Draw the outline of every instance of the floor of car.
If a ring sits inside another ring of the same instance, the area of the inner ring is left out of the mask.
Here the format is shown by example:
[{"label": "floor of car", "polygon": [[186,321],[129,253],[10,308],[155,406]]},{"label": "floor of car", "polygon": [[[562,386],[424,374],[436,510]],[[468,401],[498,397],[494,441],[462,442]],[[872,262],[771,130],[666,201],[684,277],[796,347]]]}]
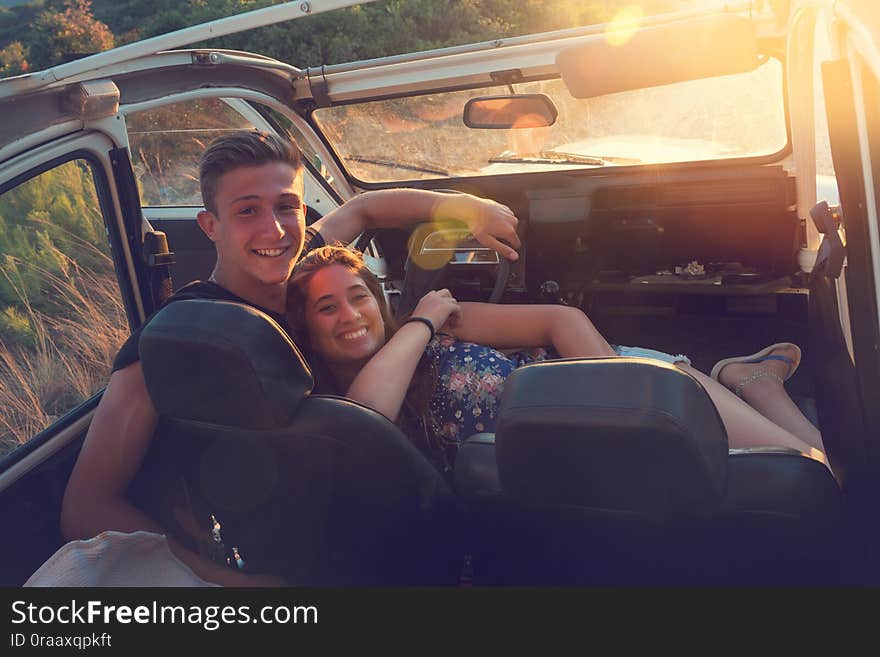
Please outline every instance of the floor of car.
[{"label": "floor of car", "polygon": [[798,289],[783,293],[750,297],[716,297],[675,295],[596,295],[584,309],[600,331],[611,343],[652,348],[670,353],[687,355],[698,370],[708,373],[717,361],[726,357],[751,354],[768,345],[778,342],[794,342],[802,348],[802,364],[786,386],[791,396],[809,419],[818,426],[811,375],[812,363],[808,349],[807,303],[809,297]]}]

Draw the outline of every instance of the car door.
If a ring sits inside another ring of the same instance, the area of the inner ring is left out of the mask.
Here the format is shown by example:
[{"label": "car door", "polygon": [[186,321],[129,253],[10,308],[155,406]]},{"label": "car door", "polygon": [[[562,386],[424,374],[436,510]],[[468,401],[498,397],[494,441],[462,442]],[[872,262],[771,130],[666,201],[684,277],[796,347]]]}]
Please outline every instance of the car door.
[{"label": "car door", "polygon": [[845,258],[834,288],[834,299],[844,320],[844,335],[850,348],[850,360],[826,378],[835,384],[824,393],[846,412],[847,440],[841,447],[840,459],[843,463],[844,485],[865,534],[873,539],[874,546],[880,545],[880,527],[876,522],[876,504],[880,496],[880,374],[880,324],[878,294],[880,290],[880,236],[878,232],[880,168],[880,58],[877,54],[880,43],[880,21],[875,10],[857,2],[839,2],[828,16],[833,37],[833,50],[822,64],[821,70],[828,123],[828,133],[841,204],[839,232],[834,225],[824,237],[829,255],[837,251]]},{"label": "car door", "polygon": [[[125,116],[117,114],[103,122],[115,129],[111,135],[95,130],[78,130],[4,164],[0,181],[0,217],[2,249],[2,341],[0,345],[0,403],[4,407],[0,443],[0,513],[15,531],[3,532],[0,545],[6,554],[21,555],[0,567],[0,583],[21,584],[62,542],[57,523],[65,484],[119,347],[149,311],[150,298],[142,286],[146,278],[145,258],[133,246],[144,230],[161,229],[168,233],[170,248],[178,251],[179,267],[173,277],[181,284],[193,278],[206,278],[213,266],[214,247],[200,232],[194,218],[201,205],[195,196],[141,209],[137,201],[141,189],[148,202],[160,198],[155,171],[139,176],[147,153],[144,138],[134,134],[135,168],[129,162]],[[309,179],[310,207],[332,208],[339,198]],[[181,152],[169,149],[169,163],[179,154],[181,162],[193,168],[198,159],[184,159]],[[186,179],[180,169],[162,176]],[[222,100],[199,99],[201,107]],[[125,206],[130,208],[128,221],[123,220]],[[169,105],[171,110],[180,109],[180,102]]]},{"label": "car door", "polygon": [[133,191],[119,184],[129,163],[113,117],[72,124],[66,133],[3,162],[0,172],[0,223],[2,338],[0,342],[0,404],[3,408],[0,432],[0,511],[8,529],[0,538],[0,548],[15,559],[5,559],[0,569],[0,582],[19,585],[60,543],[58,520],[63,489],[79,444],[105,384],[115,352],[145,312],[137,285],[136,266],[126,235],[131,225],[120,201]]},{"label": "car door", "polygon": [[[0,114],[7,118],[0,132],[0,334],[0,512],[9,530],[1,533],[0,548],[9,558],[0,567],[0,584],[19,585],[63,542],[58,526],[65,485],[121,343],[155,307],[150,288],[150,253],[145,252],[144,235],[159,230],[167,233],[170,250],[178,252],[176,269],[171,272],[178,285],[209,274],[213,265],[213,245],[201,235],[194,218],[201,207],[196,181],[198,156],[211,138],[228,130],[257,129],[297,134],[301,121],[289,106],[289,70],[281,74],[263,58],[238,55],[240,62],[229,67],[204,67],[193,52],[140,57],[134,65],[125,56],[93,71],[87,67],[68,82],[44,82],[62,75],[32,76],[0,82]],[[351,190],[346,186],[331,187],[335,172],[319,173],[327,155],[317,138],[299,135],[306,155],[306,198],[312,221],[337,205]]]}]

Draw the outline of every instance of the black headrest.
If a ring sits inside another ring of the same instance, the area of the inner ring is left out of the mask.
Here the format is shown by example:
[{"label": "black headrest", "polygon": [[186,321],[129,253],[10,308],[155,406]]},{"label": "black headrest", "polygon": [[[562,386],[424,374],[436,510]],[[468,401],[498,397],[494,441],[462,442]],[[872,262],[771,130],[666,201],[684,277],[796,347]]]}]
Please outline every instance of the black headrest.
[{"label": "black headrest", "polygon": [[724,491],[728,452],[727,436],[716,409],[702,386],[693,377],[671,365],[639,358],[577,359],[539,363],[516,369],[505,383],[496,432],[497,458],[500,478],[506,493],[528,502],[663,516],[702,515],[717,509]]},{"label": "black headrest", "polygon": [[282,328],[269,316],[247,305],[232,302],[211,300],[183,300],[170,303],[152,318],[141,334],[139,350],[148,391],[160,415],[170,418],[252,429],[271,429],[287,426],[292,421],[298,405],[312,390],[313,378],[300,352]]}]

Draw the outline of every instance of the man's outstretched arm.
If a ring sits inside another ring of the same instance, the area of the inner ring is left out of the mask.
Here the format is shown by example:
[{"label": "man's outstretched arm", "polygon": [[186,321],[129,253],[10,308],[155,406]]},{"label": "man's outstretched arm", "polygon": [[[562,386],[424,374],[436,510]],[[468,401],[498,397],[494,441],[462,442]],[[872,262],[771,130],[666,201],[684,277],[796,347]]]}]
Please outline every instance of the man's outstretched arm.
[{"label": "man's outstretched arm", "polygon": [[392,189],[367,192],[356,197],[324,216],[314,224],[328,245],[337,242],[349,243],[366,229],[397,227],[419,222],[456,219],[464,222],[478,241],[511,261],[518,259],[516,251],[521,245],[516,230],[518,219],[508,207],[494,201],[467,194],[452,194],[412,189]]}]

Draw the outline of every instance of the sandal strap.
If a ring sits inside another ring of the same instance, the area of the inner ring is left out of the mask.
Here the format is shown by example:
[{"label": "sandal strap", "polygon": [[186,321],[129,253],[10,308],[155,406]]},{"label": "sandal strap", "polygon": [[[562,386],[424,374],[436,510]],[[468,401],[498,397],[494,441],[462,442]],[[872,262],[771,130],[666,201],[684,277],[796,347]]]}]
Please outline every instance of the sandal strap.
[{"label": "sandal strap", "polygon": [[762,362],[768,360],[776,360],[785,362],[791,365],[794,365],[795,360],[789,357],[781,355],[775,354],[770,354],[755,360],[749,361],[747,362],[753,363],[757,363]]},{"label": "sandal strap", "polygon": [[783,379],[779,375],[769,370],[761,369],[754,372],[737,383],[733,390],[737,397],[743,399],[743,389],[748,385],[756,380],[767,377],[775,380],[784,385]]},{"label": "sandal strap", "polygon": [[792,368],[796,366],[796,360],[786,356],[775,354],[770,354],[754,360],[748,361],[747,362],[755,364],[763,362],[770,360],[780,361],[786,363],[788,366],[788,372],[791,374]]}]

